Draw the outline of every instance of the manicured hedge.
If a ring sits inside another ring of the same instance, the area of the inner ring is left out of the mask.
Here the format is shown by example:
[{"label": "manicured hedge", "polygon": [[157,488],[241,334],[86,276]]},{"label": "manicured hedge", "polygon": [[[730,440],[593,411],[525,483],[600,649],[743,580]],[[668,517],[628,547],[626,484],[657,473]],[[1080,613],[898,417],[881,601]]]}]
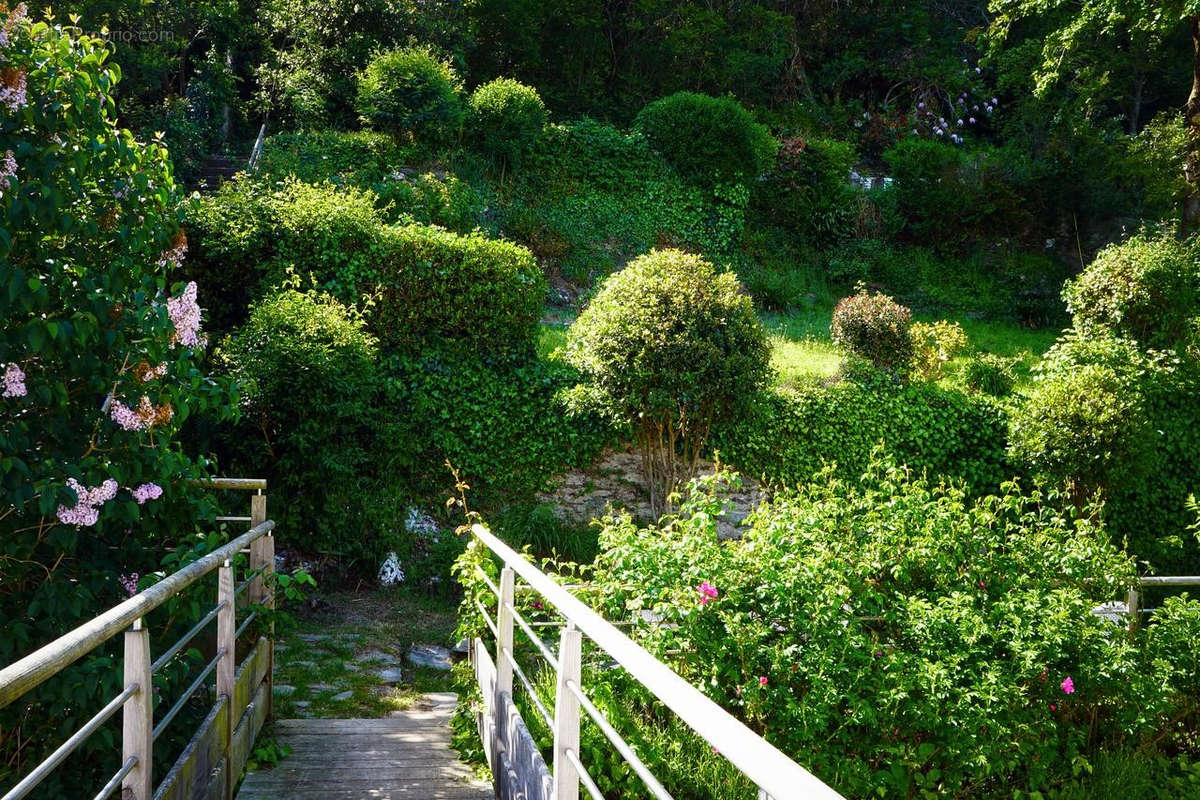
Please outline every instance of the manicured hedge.
[{"label": "manicured hedge", "polygon": [[925,382],[901,385],[882,380],[868,386],[848,381],[832,385],[774,389],[762,395],[750,419],[718,432],[712,439],[723,460],[745,474],[788,485],[804,484],[818,474],[826,463],[836,463],[838,475],[856,479],[868,466],[872,451],[880,441],[898,462],[933,475],[964,479],[972,492],[992,491],[1011,474],[1005,459],[1006,420],[1003,409],[989,398],[973,396]]}]

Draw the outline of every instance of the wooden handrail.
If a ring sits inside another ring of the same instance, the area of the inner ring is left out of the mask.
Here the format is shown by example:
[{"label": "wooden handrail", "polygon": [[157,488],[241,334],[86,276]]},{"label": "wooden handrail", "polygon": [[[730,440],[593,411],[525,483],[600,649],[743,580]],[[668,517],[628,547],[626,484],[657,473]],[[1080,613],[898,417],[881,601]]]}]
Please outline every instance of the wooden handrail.
[{"label": "wooden handrail", "polygon": [[785,755],[668,667],[585,604],[572,595],[480,524],[470,529],[475,536],[571,623],[626,670],[702,738],[718,750],[766,795],[777,800],[800,798],[819,800],[841,800],[841,795]]},{"label": "wooden handrail", "polygon": [[226,489],[231,490],[265,491],[267,487],[267,479],[255,478],[213,477],[192,481],[193,485],[218,490]]},{"label": "wooden handrail", "polygon": [[[275,522],[270,520],[258,525],[222,547],[204,556],[156,584],[25,657],[0,670],[0,708],[4,707],[98,646],[116,635],[190,585],[213,570],[274,528]],[[225,481],[253,481],[257,479],[218,479]]]}]

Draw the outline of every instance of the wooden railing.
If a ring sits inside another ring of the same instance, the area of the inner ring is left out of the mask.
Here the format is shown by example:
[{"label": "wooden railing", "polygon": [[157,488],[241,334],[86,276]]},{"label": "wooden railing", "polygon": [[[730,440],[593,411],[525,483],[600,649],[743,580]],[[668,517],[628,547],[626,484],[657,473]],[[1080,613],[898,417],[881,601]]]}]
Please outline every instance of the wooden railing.
[{"label": "wooden railing", "polygon": [[[500,799],[577,800],[581,783],[593,800],[604,797],[581,761],[579,749],[581,714],[587,714],[657,800],[670,800],[671,795],[587,696],[582,685],[582,640],[585,635],[759,788],[759,797],[777,800],[841,798],[839,794],[767,742],[480,525],[474,525],[471,533],[503,563],[498,586],[481,568],[478,573],[496,595],[495,617],[477,600],[478,609],[495,638],[495,660],[481,638],[472,642],[471,655],[485,706],[477,721]],[[514,603],[518,577],[565,619],[556,655],[518,611]],[[545,707],[514,654],[514,622],[557,674],[553,714]],[[521,682],[531,704],[553,732],[553,769],[548,769],[512,701],[514,673]]]},{"label": "wooden railing", "polygon": [[1142,598],[1140,589],[1150,587],[1200,587],[1200,576],[1147,576],[1139,579],[1137,588],[1133,588],[1129,590],[1126,601],[1126,613],[1128,621],[1128,627],[1132,630],[1140,627],[1142,615],[1151,614],[1158,609],[1144,607],[1141,602]]},{"label": "wooden railing", "polygon": [[[273,608],[273,598],[268,590],[274,566],[274,522],[266,519],[266,480],[217,478],[202,482],[209,489],[253,490],[249,517],[222,517],[217,519],[249,523],[249,531],[0,671],[0,708],[7,706],[124,630],[123,690],[5,794],[1,800],[18,800],[27,796],[78,747],[118,712],[123,713],[121,767],[93,797],[102,800],[120,788],[122,800],[181,800],[230,798],[251,746],[270,710],[273,645],[269,637],[259,637],[239,667],[236,663],[236,641],[255,619],[253,611],[237,626],[238,597],[245,592],[246,604]],[[193,627],[152,662],[150,636],[142,618],[212,572],[217,572],[216,605]],[[216,653],[192,683],[155,724],[152,681],[155,674],[216,620]],[[217,700],[181,755],[155,791],[153,787],[153,744],[214,671]],[[249,550],[248,578],[239,586],[234,579],[235,556]],[[91,790],[79,787],[78,797],[92,797]]]}]

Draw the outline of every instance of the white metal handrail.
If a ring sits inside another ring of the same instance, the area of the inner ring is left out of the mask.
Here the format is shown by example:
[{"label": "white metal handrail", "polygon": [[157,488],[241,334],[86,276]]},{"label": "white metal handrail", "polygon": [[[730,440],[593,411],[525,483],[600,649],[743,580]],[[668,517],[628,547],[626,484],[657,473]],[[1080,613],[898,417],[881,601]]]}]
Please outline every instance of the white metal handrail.
[{"label": "white metal handrail", "polygon": [[[512,657],[514,577],[518,575],[567,620],[557,661],[558,687],[554,718],[555,746],[554,770],[555,800],[572,800],[577,797],[580,781],[590,793],[596,790],[578,758],[580,697],[579,638],[582,633],[736,767],[760,789],[760,796],[781,800],[835,800],[840,795],[757,734],[521,556],[480,524],[471,527],[472,534],[504,563],[504,572],[497,593],[497,621],[486,620],[497,637],[497,667],[496,696],[512,692],[512,674],[505,656]],[[634,750],[608,725],[600,729],[615,742],[620,739],[619,751],[627,760]],[[647,785],[656,795],[669,797],[661,786]],[[590,715],[595,708],[589,701],[585,709]]]}]

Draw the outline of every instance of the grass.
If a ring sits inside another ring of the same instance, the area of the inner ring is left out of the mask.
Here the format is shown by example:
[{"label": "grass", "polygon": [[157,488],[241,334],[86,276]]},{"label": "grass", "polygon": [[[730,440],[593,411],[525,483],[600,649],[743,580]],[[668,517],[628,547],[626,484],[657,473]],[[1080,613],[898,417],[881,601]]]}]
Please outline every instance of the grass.
[{"label": "grass", "polygon": [[[413,667],[404,660],[410,645],[418,643],[448,645],[456,627],[456,609],[452,601],[405,590],[379,590],[363,593],[334,593],[323,598],[322,611],[303,616],[295,627],[281,636],[276,648],[275,686],[293,686],[291,694],[282,694],[277,687],[274,699],[277,717],[358,718],[384,717],[390,712],[409,708],[423,693],[453,691],[449,672]],[[385,669],[400,670],[401,681],[392,683],[379,675]]]}]

